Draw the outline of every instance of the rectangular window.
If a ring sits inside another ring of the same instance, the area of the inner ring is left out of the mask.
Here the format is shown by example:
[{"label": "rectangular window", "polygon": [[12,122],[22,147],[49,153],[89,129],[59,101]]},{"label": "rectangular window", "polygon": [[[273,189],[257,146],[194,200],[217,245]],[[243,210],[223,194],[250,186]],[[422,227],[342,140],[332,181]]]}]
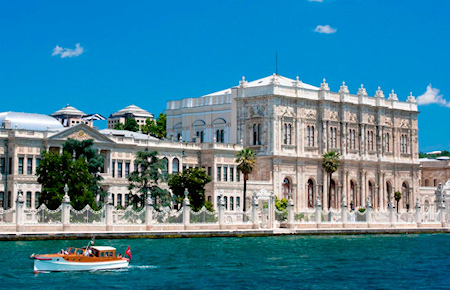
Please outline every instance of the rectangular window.
[{"label": "rectangular window", "polygon": [[38,192],[36,192],[35,195],[35,208],[37,209],[39,206],[39,197],[40,193]]},{"label": "rectangular window", "polygon": [[230,206],[229,204],[229,208],[232,212],[234,209],[234,198],[232,197],[229,198]]},{"label": "rectangular window", "polygon": [[23,157],[19,157],[18,162],[18,174],[23,174],[23,168],[24,158]]},{"label": "rectangular window", "polygon": [[32,174],[32,168],[33,158],[27,158],[27,174],[30,175]]},{"label": "rectangular window", "polygon": [[225,166],[223,168],[223,178],[224,176],[223,180],[226,181],[228,180],[228,168],[229,167]]},{"label": "rectangular window", "polygon": [[8,164],[8,174],[12,174],[12,159],[10,156]]},{"label": "rectangular window", "polygon": [[128,207],[129,203],[129,195],[127,194],[125,194],[124,197],[125,206]]},{"label": "rectangular window", "polygon": [[115,161],[112,161],[112,177],[115,177]]},{"label": "rectangular window", "polygon": [[212,167],[208,167],[208,171],[207,172],[210,177],[212,176]]},{"label": "rectangular window", "polygon": [[40,160],[42,160],[40,158],[36,158],[35,161],[36,165],[35,163],[36,171],[37,173],[37,170],[40,164]]},{"label": "rectangular window", "polygon": [[234,167],[230,167],[230,181],[233,182],[234,180]]},{"label": "rectangular window", "polygon": [[130,169],[130,163],[126,162],[128,163],[125,163],[125,177],[128,178]]},{"label": "rectangular window", "polygon": [[241,205],[240,207],[240,197],[236,197],[236,209],[240,209]]},{"label": "rectangular window", "polygon": [[0,208],[3,209],[4,205],[4,192],[0,192]]},{"label": "rectangular window", "polygon": [[117,206],[122,206],[122,194],[118,194],[117,199]]},{"label": "rectangular window", "polygon": [[236,175],[236,181],[239,182],[240,180],[240,172],[241,171],[237,170]]},{"label": "rectangular window", "polygon": [[32,194],[31,192],[27,192],[26,197],[26,206],[27,208],[31,208],[31,194]]},{"label": "rectangular window", "polygon": [[217,166],[217,181],[221,181],[221,166]]},{"label": "rectangular window", "polygon": [[0,157],[0,174],[5,174],[5,170],[6,160],[3,156],[1,159]]},{"label": "rectangular window", "polygon": [[122,162],[118,162],[118,175],[117,173],[118,177],[118,178],[122,178]]}]

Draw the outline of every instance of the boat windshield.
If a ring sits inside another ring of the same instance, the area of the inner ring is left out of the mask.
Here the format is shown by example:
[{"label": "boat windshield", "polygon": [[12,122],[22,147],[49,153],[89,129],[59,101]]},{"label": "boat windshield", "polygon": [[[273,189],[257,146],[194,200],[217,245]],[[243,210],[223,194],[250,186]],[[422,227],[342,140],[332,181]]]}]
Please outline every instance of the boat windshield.
[{"label": "boat windshield", "polygon": [[82,249],[76,249],[76,254],[79,255],[83,255],[84,250]]},{"label": "boat windshield", "polygon": [[69,254],[74,254],[75,252],[75,248],[69,248],[68,251]]}]

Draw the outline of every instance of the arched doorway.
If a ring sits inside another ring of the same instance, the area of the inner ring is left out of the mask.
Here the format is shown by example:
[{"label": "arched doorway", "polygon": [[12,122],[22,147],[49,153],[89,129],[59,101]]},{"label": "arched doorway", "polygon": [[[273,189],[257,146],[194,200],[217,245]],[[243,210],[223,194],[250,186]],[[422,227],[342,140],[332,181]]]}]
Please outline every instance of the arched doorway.
[{"label": "arched doorway", "polygon": [[386,183],[386,194],[388,203],[391,202],[393,202],[392,199],[393,198],[392,193],[392,188],[391,183],[392,182],[388,181]]},{"label": "arched doorway", "polygon": [[291,183],[290,179],[286,177],[287,178],[284,178],[282,186],[283,186],[283,198],[289,199],[289,198],[291,195]]},{"label": "arched doorway", "polygon": [[314,181],[312,179],[308,179],[307,185],[308,203],[308,208],[314,208],[315,197],[314,190]]},{"label": "arched doorway", "polygon": [[354,210],[356,205],[358,204],[358,202],[356,190],[356,181],[355,183],[352,179],[350,182],[350,206],[351,210]]},{"label": "arched doorway", "polygon": [[336,209],[337,207],[337,199],[336,184],[334,180],[332,179],[331,178],[330,184],[331,190],[330,194],[331,200],[330,204],[332,208]]},{"label": "arched doorway", "polygon": [[403,208],[406,208],[408,211],[410,206],[410,200],[409,185],[406,181],[402,183],[402,192],[403,204]]}]

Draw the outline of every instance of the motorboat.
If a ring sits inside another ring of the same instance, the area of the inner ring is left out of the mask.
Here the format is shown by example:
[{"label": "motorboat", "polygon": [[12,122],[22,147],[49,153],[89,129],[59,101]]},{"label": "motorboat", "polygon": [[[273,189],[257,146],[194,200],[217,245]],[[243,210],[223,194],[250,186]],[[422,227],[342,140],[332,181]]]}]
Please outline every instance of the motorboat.
[{"label": "motorboat", "polygon": [[37,273],[41,272],[68,271],[87,271],[104,270],[119,269],[128,267],[131,257],[130,247],[128,247],[125,253],[129,258],[122,257],[120,253],[116,255],[116,248],[108,246],[87,246],[89,247],[77,248],[69,248],[58,253],[52,254],[34,254],[30,256],[34,261],[34,272]]}]

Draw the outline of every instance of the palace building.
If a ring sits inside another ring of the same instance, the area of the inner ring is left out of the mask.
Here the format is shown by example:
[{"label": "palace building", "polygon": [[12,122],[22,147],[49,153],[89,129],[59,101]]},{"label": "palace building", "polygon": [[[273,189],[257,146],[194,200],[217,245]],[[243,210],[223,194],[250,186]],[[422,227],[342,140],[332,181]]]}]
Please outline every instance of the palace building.
[{"label": "palace building", "polygon": [[337,92],[332,92],[325,80],[318,87],[274,74],[265,78],[249,82],[243,78],[237,86],[204,96],[167,102],[167,138],[162,140],[144,134],[112,129],[116,122],[123,122],[127,116],[142,118],[142,123],[153,115],[135,106],[130,106],[111,115],[108,121],[108,129],[99,130],[81,122],[71,127],[65,127],[53,117],[38,114],[16,113],[0,113],[0,206],[7,208],[13,206],[18,192],[22,192],[26,198],[27,206],[34,207],[41,188],[35,174],[43,150],[62,151],[62,144],[68,137],[80,140],[94,139],[95,148],[106,158],[101,170],[103,190],[113,194],[115,206],[124,206],[128,204],[128,175],[134,168],[133,160],[137,151],[147,148],[158,151],[166,166],[163,174],[173,174],[190,167],[203,167],[213,179],[206,187],[206,198],[215,205],[219,196],[223,194],[227,210],[236,211],[243,207],[242,176],[237,170],[236,153],[246,147],[253,149],[257,154],[257,164],[249,177],[246,203],[250,203],[251,193],[263,189],[273,193],[279,198],[292,197],[296,209],[312,208],[318,198],[326,209],[328,198],[328,187],[326,175],[322,167],[322,155],[330,150],[340,152],[341,165],[331,180],[331,207],[338,208],[343,200],[350,207],[365,207],[368,198],[376,209],[386,209],[395,191],[402,191],[401,210],[411,207],[419,194],[420,176],[420,166],[418,156],[418,110],[415,98],[411,95],[401,102],[393,91],[386,97],[379,88],[374,95],[370,97],[362,85],[356,94],[351,94],[344,82]]}]

